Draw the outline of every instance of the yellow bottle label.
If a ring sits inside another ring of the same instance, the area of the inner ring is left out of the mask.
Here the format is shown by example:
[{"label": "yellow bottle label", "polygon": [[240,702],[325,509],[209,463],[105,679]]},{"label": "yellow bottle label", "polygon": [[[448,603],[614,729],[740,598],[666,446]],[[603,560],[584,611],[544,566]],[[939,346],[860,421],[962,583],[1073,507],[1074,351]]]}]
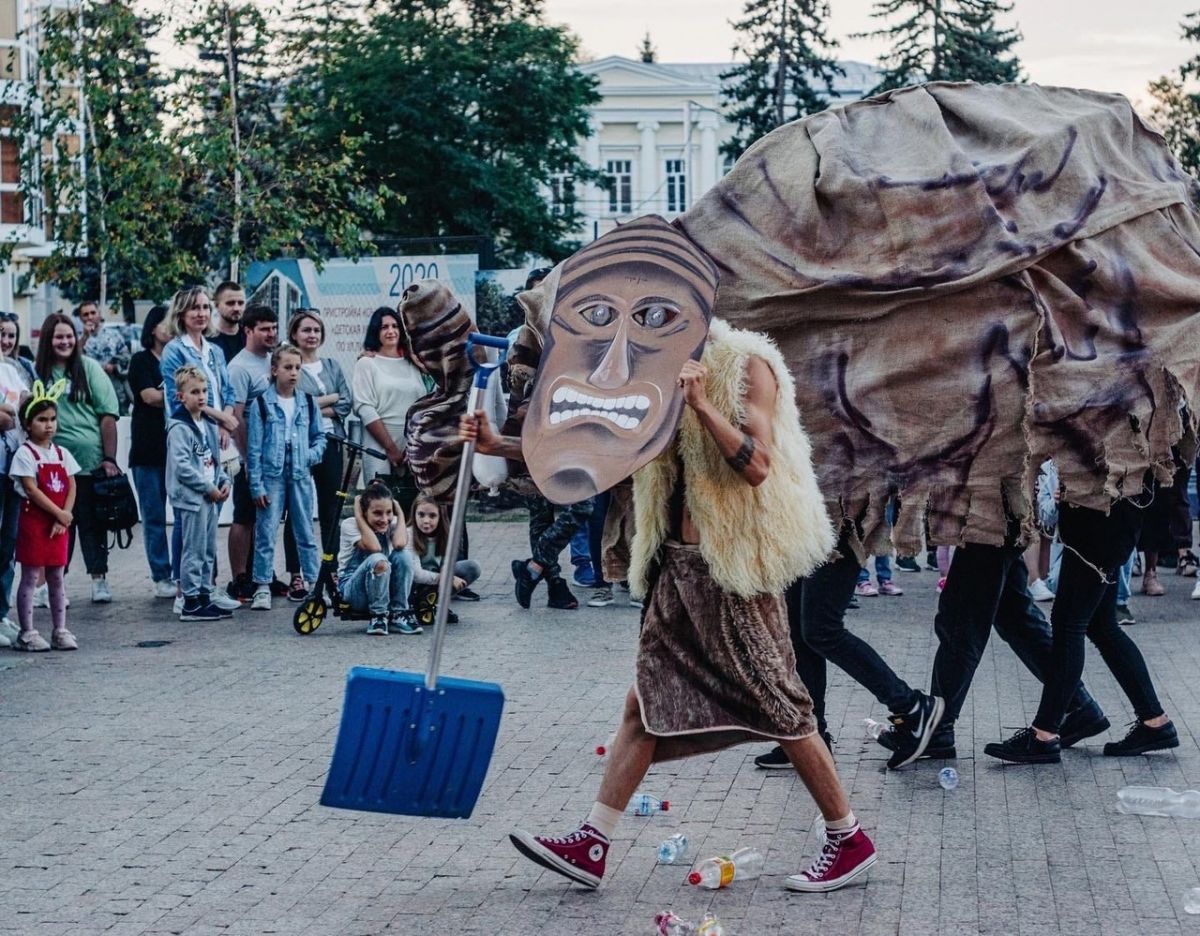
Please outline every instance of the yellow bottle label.
[{"label": "yellow bottle label", "polygon": [[733,861],[726,857],[721,855],[720,862],[720,887],[723,888],[728,886],[734,879],[736,867]]}]

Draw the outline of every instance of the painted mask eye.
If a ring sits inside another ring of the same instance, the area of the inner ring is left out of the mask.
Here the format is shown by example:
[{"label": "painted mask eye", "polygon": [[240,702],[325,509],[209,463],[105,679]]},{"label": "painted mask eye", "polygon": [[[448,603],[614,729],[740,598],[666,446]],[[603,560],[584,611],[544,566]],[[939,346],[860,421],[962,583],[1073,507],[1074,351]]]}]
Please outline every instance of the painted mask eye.
[{"label": "painted mask eye", "polygon": [[676,310],[662,304],[655,304],[634,313],[633,317],[636,322],[645,327],[655,329],[663,327],[675,319],[679,314]]},{"label": "painted mask eye", "polygon": [[605,326],[611,323],[615,318],[615,313],[611,306],[603,304],[598,304],[579,310],[582,317],[590,324],[594,326]]}]

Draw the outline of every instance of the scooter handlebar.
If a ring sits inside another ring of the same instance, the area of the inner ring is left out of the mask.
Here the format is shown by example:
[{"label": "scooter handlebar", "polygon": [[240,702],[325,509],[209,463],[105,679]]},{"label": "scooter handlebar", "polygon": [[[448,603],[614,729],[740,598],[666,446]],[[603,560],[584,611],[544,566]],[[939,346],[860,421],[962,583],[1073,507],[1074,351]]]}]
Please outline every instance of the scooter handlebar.
[{"label": "scooter handlebar", "polygon": [[369,455],[381,461],[387,461],[389,457],[385,454],[374,449],[363,446],[341,437],[332,432],[326,432],[325,436],[327,440],[336,444],[359,451],[359,453]]}]

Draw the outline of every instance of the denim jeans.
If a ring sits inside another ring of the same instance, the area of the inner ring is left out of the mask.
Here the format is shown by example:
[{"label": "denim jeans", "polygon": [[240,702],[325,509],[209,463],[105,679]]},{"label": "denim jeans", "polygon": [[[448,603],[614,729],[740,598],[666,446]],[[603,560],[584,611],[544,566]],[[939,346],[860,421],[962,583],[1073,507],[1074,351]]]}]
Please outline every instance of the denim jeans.
[{"label": "denim jeans", "polygon": [[137,494],[143,529],[144,547],[153,582],[172,581],[172,562],[166,532],[166,507],[165,468],[157,466],[132,466],[131,471]]},{"label": "denim jeans", "polygon": [[1137,556],[1137,552],[1133,551],[1125,562],[1120,568],[1118,574],[1117,605],[1126,605],[1131,595],[1131,583],[1133,567]]},{"label": "denim jeans", "polygon": [[812,697],[819,726],[824,724],[825,693],[827,682],[826,661],[834,663],[868,690],[891,711],[897,713],[910,711],[917,702],[918,693],[896,674],[871,646],[845,628],[844,615],[857,582],[860,567],[844,534],[837,545],[839,557],[815,570],[810,576],[792,583],[785,593],[793,648],[797,659],[797,673]]},{"label": "denim jeans", "polygon": [[[958,718],[993,627],[1026,667],[1042,683],[1051,664],[1052,638],[1048,622],[1028,592],[1028,573],[1019,547],[970,544],[955,549],[944,590],[939,599],[934,625],[938,641],[930,692],[945,699],[944,724],[951,724]],[[1068,709],[1073,709],[1093,701],[1077,678]]]},{"label": "denim jeans", "polygon": [[1141,653],[1124,628],[1116,624],[1117,572],[1137,543],[1143,519],[1142,507],[1125,500],[1116,501],[1107,515],[1095,510],[1065,504],[1060,506],[1059,532],[1065,546],[1057,596],[1051,614],[1053,638],[1052,654],[1034,726],[1048,732],[1057,733],[1084,665],[1085,636],[1092,641],[1130,701],[1138,720],[1148,720],[1164,714]]},{"label": "denim jeans", "polygon": [[543,567],[543,577],[548,581],[560,577],[559,554],[568,544],[581,527],[585,528],[592,511],[592,503],[590,499],[565,506],[554,505],[539,494],[527,498],[529,514],[529,534],[532,560]]},{"label": "denim jeans", "polygon": [[17,493],[11,479],[4,477],[0,480],[4,490],[0,497],[0,509],[3,513],[0,517],[0,617],[8,617],[11,610],[11,596],[14,577],[14,566],[19,514],[23,500]]},{"label": "denim jeans", "polygon": [[253,579],[256,585],[266,585],[273,581],[275,549],[279,527],[285,511],[298,548],[302,576],[308,584],[314,583],[319,573],[320,553],[315,539],[312,520],[313,510],[312,486],[306,477],[301,483],[287,480],[291,475],[290,460],[280,477],[264,479],[269,504],[264,508],[259,508],[256,517],[253,565]]},{"label": "denim jeans", "polygon": [[[321,462],[312,468],[312,474],[316,488],[316,498],[322,549],[331,541],[331,532],[339,525],[341,518],[337,495],[342,483],[343,460],[341,446],[329,443]],[[284,531],[285,565],[288,572],[294,574],[300,572],[300,563],[295,541],[290,524]],[[333,537],[333,553],[337,554],[337,538]]]},{"label": "denim jeans", "polygon": [[[413,570],[403,550],[397,549],[385,556],[382,552],[369,554],[352,572],[339,583],[339,593],[356,611],[367,611],[376,616],[383,616],[391,612],[408,609],[408,598],[412,584]],[[381,564],[386,566],[381,573],[375,567]]]},{"label": "denim jeans", "polygon": [[[891,557],[887,555],[874,556],[874,564],[878,583],[882,584],[892,579]],[[859,584],[870,581],[870,575],[867,567],[861,567],[859,573],[857,580]]]}]

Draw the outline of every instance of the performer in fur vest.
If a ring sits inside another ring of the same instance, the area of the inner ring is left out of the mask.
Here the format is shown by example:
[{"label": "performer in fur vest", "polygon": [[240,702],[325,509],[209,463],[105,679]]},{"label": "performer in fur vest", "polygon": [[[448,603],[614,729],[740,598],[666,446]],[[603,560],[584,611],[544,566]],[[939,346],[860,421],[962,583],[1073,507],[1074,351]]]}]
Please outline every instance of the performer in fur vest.
[{"label": "performer in fur vest", "polygon": [[623,226],[580,251],[551,274],[552,307],[538,323],[547,343],[520,439],[496,434],[482,411],[462,417],[461,435],[476,440],[479,452],[525,459],[538,486],[550,499],[564,503],[609,487],[633,470],[636,525],[630,572],[630,591],[646,600],[634,679],[599,794],[584,824],[562,837],[513,831],[512,842],[526,857],[585,886],[598,887],[616,824],[652,763],[768,738],[782,745],[825,818],[826,844],[808,869],[787,879],[788,889],[817,892],[838,889],[866,871],[876,859],[874,846],[860,827],[813,719],[811,697],[797,676],[781,591],[825,560],[833,546],[833,533],[812,468],[810,449],[794,403],[795,389],[781,355],[768,339],[709,320],[717,283],[716,267],[661,218],[648,218]]}]

